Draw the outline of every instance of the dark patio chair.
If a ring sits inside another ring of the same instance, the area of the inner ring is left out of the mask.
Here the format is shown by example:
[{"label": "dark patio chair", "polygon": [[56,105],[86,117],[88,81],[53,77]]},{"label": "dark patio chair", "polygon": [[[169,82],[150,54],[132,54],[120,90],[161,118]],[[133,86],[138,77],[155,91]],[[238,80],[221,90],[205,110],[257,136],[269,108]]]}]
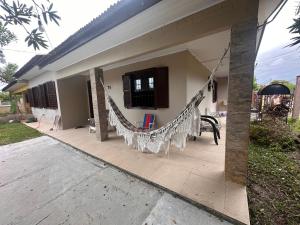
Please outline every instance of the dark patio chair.
[{"label": "dark patio chair", "polygon": [[[219,122],[215,117],[206,115],[201,115],[201,126],[199,136],[201,136],[202,132],[209,132],[213,133],[214,137],[214,141],[217,146],[218,144],[218,139],[220,139],[220,130],[221,126]],[[196,140],[196,136],[194,136],[194,141]]]}]

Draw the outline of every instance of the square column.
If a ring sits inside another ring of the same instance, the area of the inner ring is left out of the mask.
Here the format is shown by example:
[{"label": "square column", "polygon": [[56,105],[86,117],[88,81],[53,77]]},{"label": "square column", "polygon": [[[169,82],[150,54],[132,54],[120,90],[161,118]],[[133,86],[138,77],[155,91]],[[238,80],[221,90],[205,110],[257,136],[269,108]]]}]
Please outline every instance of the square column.
[{"label": "square column", "polygon": [[105,94],[104,89],[101,83],[100,78],[104,83],[103,78],[103,70],[101,69],[96,68],[94,69],[90,69],[90,77],[91,87],[92,97],[94,116],[95,123],[96,129],[96,138],[100,141],[104,141],[108,139],[108,126],[107,113],[105,101]]},{"label": "square column", "polygon": [[225,170],[225,176],[227,180],[233,181],[242,184],[246,184],[247,178],[248,154],[249,142],[250,114],[252,95],[254,69],[254,65],[256,54],[257,19],[257,16],[240,23],[233,25],[231,29],[230,67],[229,69],[228,90],[228,107],[227,112],[226,135]]}]

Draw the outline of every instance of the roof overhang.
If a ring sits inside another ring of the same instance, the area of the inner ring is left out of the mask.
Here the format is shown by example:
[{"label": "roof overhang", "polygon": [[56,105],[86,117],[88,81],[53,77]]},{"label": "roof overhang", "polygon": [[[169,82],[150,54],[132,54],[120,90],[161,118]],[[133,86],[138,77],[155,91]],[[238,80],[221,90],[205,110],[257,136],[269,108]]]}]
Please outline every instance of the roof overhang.
[{"label": "roof overhang", "polygon": [[45,66],[44,69],[52,71],[58,71],[99,54],[129,41],[135,39],[155,30],[195,13],[206,9],[219,3],[225,0],[192,0],[188,1],[176,0],[163,0],[145,10],[133,17],[114,27],[108,31],[70,52],[59,59]]},{"label": "roof overhang", "polygon": [[26,90],[28,86],[27,87],[28,81],[24,80],[15,80],[11,82],[2,89],[2,91],[14,93],[14,94],[22,92]]}]

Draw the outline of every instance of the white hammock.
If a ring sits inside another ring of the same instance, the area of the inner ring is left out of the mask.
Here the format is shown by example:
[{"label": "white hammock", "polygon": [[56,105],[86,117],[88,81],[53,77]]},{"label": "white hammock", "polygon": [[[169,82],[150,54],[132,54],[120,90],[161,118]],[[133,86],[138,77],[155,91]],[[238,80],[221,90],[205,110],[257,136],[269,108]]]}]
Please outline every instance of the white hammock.
[{"label": "white hammock", "polygon": [[155,153],[165,150],[166,154],[169,150],[171,144],[181,150],[185,148],[188,135],[197,136],[200,132],[200,122],[201,116],[198,107],[201,102],[204,98],[203,92],[207,85],[212,82],[216,72],[228,51],[229,47],[228,47],[220,59],[217,65],[213,70],[208,80],[199,91],[191,100],[177,117],[162,127],[155,130],[145,131],[137,128],[125,118],[107,91],[101,79],[100,80],[107,95],[109,113],[108,120],[111,126],[115,126],[116,128],[117,135],[124,137],[126,143],[136,148],[140,151],[149,151]]}]

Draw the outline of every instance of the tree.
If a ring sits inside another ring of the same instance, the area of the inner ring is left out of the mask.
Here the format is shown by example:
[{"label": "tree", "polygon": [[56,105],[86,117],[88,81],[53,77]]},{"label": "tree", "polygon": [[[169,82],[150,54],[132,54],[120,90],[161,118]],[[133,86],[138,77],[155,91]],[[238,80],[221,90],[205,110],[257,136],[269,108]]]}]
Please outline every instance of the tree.
[{"label": "tree", "polygon": [[[0,46],[2,49],[2,47],[7,45],[11,42],[15,40],[16,40],[16,38],[15,34],[14,34],[5,27],[4,27],[2,23],[0,21]],[[5,60],[4,55],[2,50],[0,49],[0,63],[5,63]]]},{"label": "tree", "polygon": [[7,83],[8,83],[14,80],[13,76],[17,70],[18,68],[17,64],[9,63],[2,68],[0,68],[0,82]]},{"label": "tree", "polygon": [[7,45],[11,42],[15,40],[16,40],[16,38],[15,34],[10,31],[0,22],[0,46],[2,47]]},{"label": "tree", "polygon": [[294,90],[296,86],[295,84],[285,80],[275,80],[271,81],[271,84],[282,84],[289,88],[291,92],[292,91]]},{"label": "tree", "polygon": [[255,76],[254,75],[253,84],[253,89],[254,91],[258,91],[260,88],[260,86],[257,82],[257,80]]},{"label": "tree", "polygon": [[288,28],[290,33],[295,34],[296,34],[296,36],[292,38],[291,37],[292,43],[288,46],[294,46],[300,44],[300,2],[297,8],[296,12],[296,16],[297,14],[298,18],[294,19],[294,23],[289,27]]},{"label": "tree", "polygon": [[[8,2],[5,0],[0,0],[0,21],[5,29],[4,36],[0,33],[1,37],[0,38],[4,40],[3,42],[5,45],[10,42],[11,35],[15,35],[9,31],[9,26],[21,26],[27,34],[27,36],[24,41],[27,42],[28,46],[32,46],[35,50],[41,47],[48,48],[47,41],[44,36],[44,25],[53,22],[59,25],[60,18],[57,14],[57,11],[53,10],[53,4],[48,0],[42,0],[38,3],[34,0],[29,1],[29,4],[21,3],[17,0],[15,0]],[[33,29],[29,29],[29,27],[34,27]]]}]

